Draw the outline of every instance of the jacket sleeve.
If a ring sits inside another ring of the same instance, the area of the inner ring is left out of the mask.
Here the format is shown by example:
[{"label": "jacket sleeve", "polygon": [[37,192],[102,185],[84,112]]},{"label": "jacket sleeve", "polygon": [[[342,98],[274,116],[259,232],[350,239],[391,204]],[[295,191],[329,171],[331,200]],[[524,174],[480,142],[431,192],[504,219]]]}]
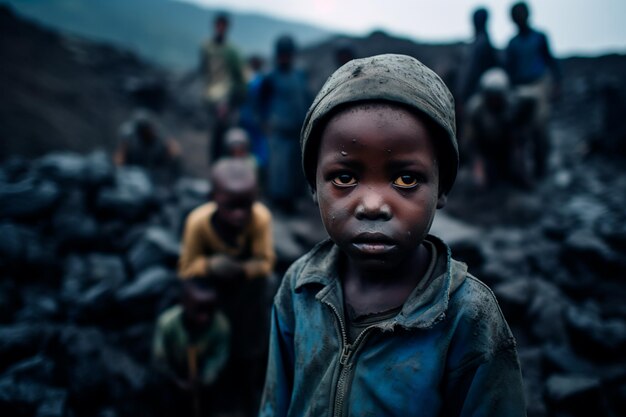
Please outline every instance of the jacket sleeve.
[{"label": "jacket sleeve", "polygon": [[502,416],[513,417],[521,417],[526,416],[526,409],[519,363],[515,347],[509,347],[498,352],[487,360],[483,358],[451,373],[446,381],[443,416],[451,416],[468,417],[473,416],[498,417]]},{"label": "jacket sleeve", "polygon": [[443,384],[443,416],[468,417],[472,416],[493,417],[521,417],[526,415],[525,400],[519,361],[514,338],[492,291],[485,285],[469,274],[463,284],[451,299],[450,315],[456,323],[455,331],[447,351],[448,367]]},{"label": "jacket sleeve", "polygon": [[262,397],[261,405],[259,417],[281,417],[286,416],[288,411],[293,384],[294,361],[293,338],[293,333],[280,318],[275,304],[272,310],[272,317],[269,352],[269,357],[265,385]]}]

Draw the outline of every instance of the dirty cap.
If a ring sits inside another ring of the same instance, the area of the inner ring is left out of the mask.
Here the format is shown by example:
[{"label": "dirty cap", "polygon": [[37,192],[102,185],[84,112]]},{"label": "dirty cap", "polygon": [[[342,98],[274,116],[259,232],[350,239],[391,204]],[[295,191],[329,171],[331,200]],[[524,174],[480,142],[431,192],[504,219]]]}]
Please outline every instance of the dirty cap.
[{"label": "dirty cap", "polygon": [[386,102],[398,104],[428,119],[442,131],[433,137],[434,145],[437,150],[440,175],[440,191],[445,194],[449,192],[456,177],[459,158],[456,136],[454,99],[443,81],[430,69],[413,57],[395,54],[385,54],[350,61],[341,67],[330,76],[316,97],[308,112],[301,131],[302,162],[305,175],[311,187],[315,188],[315,174],[320,136],[324,126],[339,109],[362,102]]}]

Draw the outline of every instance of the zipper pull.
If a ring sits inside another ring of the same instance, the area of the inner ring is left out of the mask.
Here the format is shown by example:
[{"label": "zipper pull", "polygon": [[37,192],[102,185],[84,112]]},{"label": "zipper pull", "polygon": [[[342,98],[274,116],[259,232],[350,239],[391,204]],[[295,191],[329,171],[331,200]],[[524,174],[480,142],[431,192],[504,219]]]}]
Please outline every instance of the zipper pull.
[{"label": "zipper pull", "polygon": [[352,346],[349,344],[345,344],[340,358],[340,363],[342,366],[346,366],[349,360],[352,353]]}]

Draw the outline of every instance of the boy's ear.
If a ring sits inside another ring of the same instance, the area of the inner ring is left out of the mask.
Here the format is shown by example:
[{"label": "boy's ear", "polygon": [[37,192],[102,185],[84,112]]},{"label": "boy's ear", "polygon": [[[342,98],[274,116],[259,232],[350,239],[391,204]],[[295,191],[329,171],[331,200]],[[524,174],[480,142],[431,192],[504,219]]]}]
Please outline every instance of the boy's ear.
[{"label": "boy's ear", "polygon": [[436,209],[437,208],[438,209],[444,208],[447,202],[447,196],[445,193],[441,193],[438,198],[437,205]]},{"label": "boy's ear", "polygon": [[315,189],[312,187],[310,187],[311,195],[313,201],[316,206],[318,205],[318,202],[316,189]]}]

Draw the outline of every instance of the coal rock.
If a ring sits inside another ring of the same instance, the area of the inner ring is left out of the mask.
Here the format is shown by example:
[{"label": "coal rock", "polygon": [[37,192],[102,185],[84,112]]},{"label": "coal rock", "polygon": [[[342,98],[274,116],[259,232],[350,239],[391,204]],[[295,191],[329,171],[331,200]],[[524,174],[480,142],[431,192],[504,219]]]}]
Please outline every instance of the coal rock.
[{"label": "coal rock", "polygon": [[588,229],[575,230],[565,241],[562,254],[562,259],[572,265],[574,270],[578,269],[582,266],[588,266],[594,270],[602,273],[608,271],[612,265],[614,265],[619,261],[615,252],[600,238],[592,231]]},{"label": "coal rock", "polygon": [[30,287],[22,293],[23,302],[22,300],[23,307],[16,313],[15,317],[16,321],[25,322],[36,322],[53,321],[62,317],[61,310],[59,305],[59,301],[45,288]]},{"label": "coal rock", "polygon": [[107,343],[102,333],[93,328],[66,327],[59,336],[57,348],[59,369],[63,371],[62,377],[68,388],[68,404],[77,414],[84,415],[96,414],[96,411],[112,404],[123,404],[148,387],[148,373],[146,369],[137,363],[123,351]]},{"label": "coal rock", "polygon": [[128,261],[132,271],[136,274],[152,266],[161,265],[175,267],[177,262],[180,250],[180,245],[178,240],[169,230],[157,226],[153,226],[146,229],[130,249],[128,253]]},{"label": "coal rock", "polygon": [[449,245],[455,259],[467,264],[470,270],[475,270],[481,267],[485,261],[485,257],[481,245],[475,240],[461,240]]},{"label": "coal rock", "polygon": [[66,308],[69,321],[82,323],[107,322],[115,309],[115,293],[127,282],[128,278],[123,260],[119,255],[93,253],[86,256],[72,255],[65,262],[63,283],[61,289],[61,298]]},{"label": "coal rock", "polygon": [[143,271],[136,277],[134,281],[120,288],[116,293],[116,298],[119,310],[124,312],[127,320],[153,320],[157,312],[157,308],[161,299],[178,284],[178,280],[173,272],[160,266],[153,266]]},{"label": "coal rock", "polygon": [[58,186],[53,182],[44,180],[39,182],[33,178],[28,178],[16,183],[4,183],[0,184],[0,218],[7,218],[20,220],[37,219],[43,217],[51,212],[61,197],[61,193]]},{"label": "coal rock", "polygon": [[76,153],[68,152],[58,152],[48,154],[38,160],[36,166],[38,176],[49,179],[64,185],[80,185],[84,179],[84,174],[86,166],[86,161],[84,157]]},{"label": "coal rock", "polygon": [[97,220],[92,216],[89,215],[77,216],[70,213],[61,213],[53,219],[53,225],[55,232],[55,238],[59,248],[65,251],[81,251],[92,250],[99,247],[100,237],[100,232]]},{"label": "coal rock", "polygon": [[305,250],[292,233],[286,222],[276,219],[273,223],[273,237],[278,266],[290,264],[300,257]]},{"label": "coal rock", "polygon": [[14,313],[21,307],[20,292],[21,288],[12,280],[6,278],[0,282],[0,323],[9,323],[14,322]]},{"label": "coal rock", "polygon": [[531,284],[531,300],[529,304],[526,319],[529,322],[530,332],[538,341],[560,345],[568,343],[568,338],[564,316],[564,312],[570,302],[561,291],[554,285],[542,279],[534,279]]},{"label": "coal rock", "polygon": [[66,415],[66,407],[67,393],[64,389],[49,387],[36,382],[15,382],[10,378],[0,377],[0,414],[4,416],[32,416],[61,417]]},{"label": "coal rock", "polygon": [[615,357],[623,353],[626,349],[626,323],[622,320],[614,318],[602,318],[599,313],[599,308],[583,308],[574,306],[570,306],[565,312],[566,322],[573,344],[573,346],[586,353],[594,356],[600,354],[604,356]]},{"label": "coal rock", "polygon": [[176,196],[182,197],[186,197],[194,199],[199,203],[207,201],[212,189],[211,184],[206,180],[195,178],[185,177],[178,180],[174,187]]},{"label": "coal rock", "polygon": [[44,349],[49,340],[56,332],[54,328],[48,326],[23,323],[0,327],[0,372],[3,372],[9,366],[35,355]]},{"label": "coal rock", "polygon": [[86,256],[73,255],[68,258],[65,264],[65,270],[63,288],[62,290],[66,297],[72,298],[78,297],[81,293],[95,285],[105,282],[109,283],[114,287],[119,287],[128,280],[123,260],[120,256],[111,254],[93,253]]},{"label": "coal rock", "polygon": [[599,379],[591,376],[571,374],[556,374],[549,377],[546,384],[546,394],[547,400],[553,411],[569,413],[571,415],[579,416],[586,415],[608,415],[601,391],[601,383]]},{"label": "coal rock", "polygon": [[525,313],[531,298],[531,292],[532,290],[530,280],[523,278],[519,279],[500,283],[494,286],[493,290],[501,307],[507,318],[515,321],[524,316]]},{"label": "coal rock", "polygon": [[51,359],[41,354],[37,355],[24,360],[12,366],[3,373],[3,376],[11,378],[16,381],[25,381],[29,380],[34,381],[44,382],[48,384],[53,384],[56,382],[55,377],[55,364]]},{"label": "coal rock", "polygon": [[0,414],[5,415],[20,415],[15,412],[24,412],[28,415],[47,416],[66,416],[66,409],[67,391],[58,386],[59,382],[56,376],[57,372],[55,364],[51,359],[42,355],[38,355],[15,364],[0,377]]},{"label": "coal rock", "polygon": [[96,188],[101,186],[114,184],[115,176],[115,169],[108,155],[103,151],[94,151],[85,157],[85,166],[83,172],[83,180],[85,185],[91,188]]},{"label": "coal rock", "polygon": [[48,265],[53,262],[52,256],[54,251],[44,241],[38,232],[31,227],[10,223],[0,223],[0,236],[3,236],[0,240],[0,257],[7,265],[27,267],[26,269]]},{"label": "coal rock", "polygon": [[117,217],[131,221],[136,220],[144,216],[154,202],[155,196],[155,190],[153,184],[148,175],[144,170],[136,167],[120,167],[115,172],[115,182],[113,186],[105,187],[99,193],[96,200],[96,210],[104,217]]},{"label": "coal rock", "polygon": [[574,352],[572,348],[568,345],[561,345],[547,344],[543,349],[545,367],[548,372],[582,374],[590,374],[597,373],[597,369],[594,364],[586,360]]},{"label": "coal rock", "polygon": [[98,222],[87,207],[85,193],[78,189],[74,189],[68,192],[51,219],[52,232],[55,240],[60,249],[66,252],[75,251],[86,251],[96,249],[99,245],[100,238]]}]

